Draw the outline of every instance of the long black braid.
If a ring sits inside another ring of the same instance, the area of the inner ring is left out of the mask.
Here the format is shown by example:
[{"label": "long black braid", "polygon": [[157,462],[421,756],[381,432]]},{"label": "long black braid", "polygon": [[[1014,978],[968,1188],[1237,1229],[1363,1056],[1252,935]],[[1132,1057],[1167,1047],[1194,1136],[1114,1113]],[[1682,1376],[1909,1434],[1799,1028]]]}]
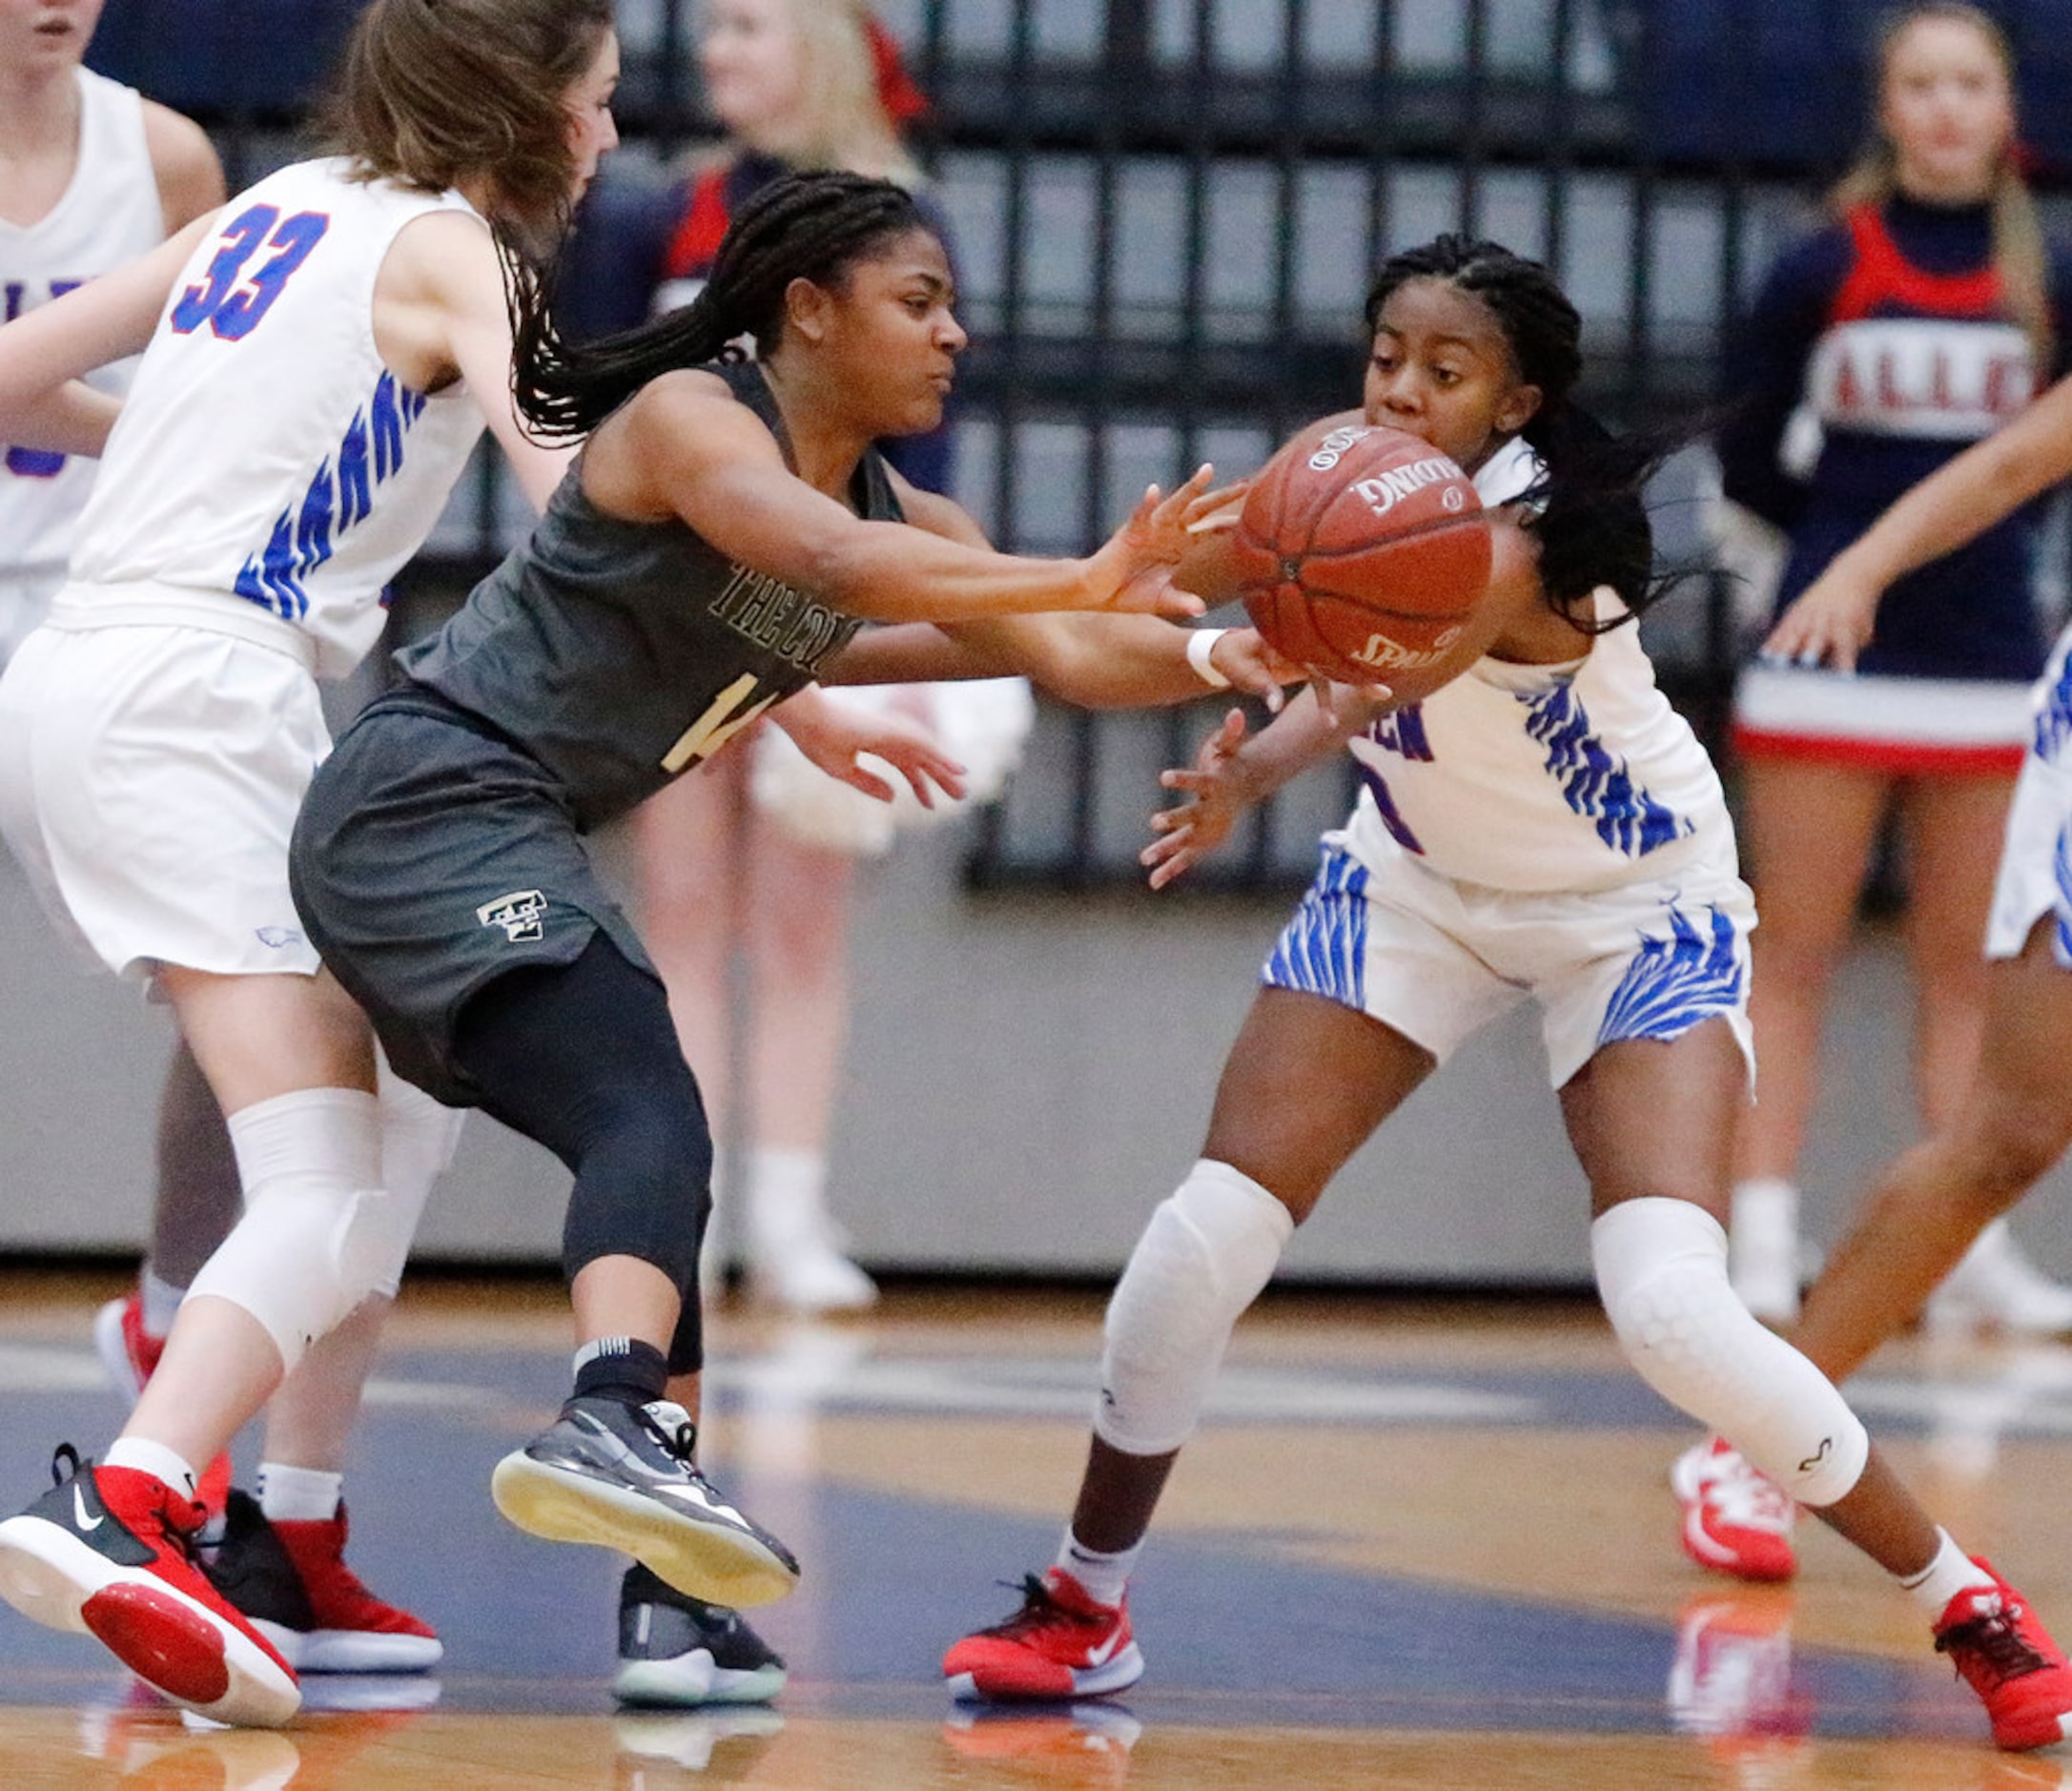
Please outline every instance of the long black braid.
[{"label": "long black braid", "polygon": [[1582,369],[1580,315],[1545,266],[1493,242],[1448,234],[1386,260],[1370,290],[1365,312],[1370,336],[1394,291],[1413,278],[1440,278],[1477,298],[1494,317],[1511,350],[1521,381],[1541,388],[1543,403],[1521,433],[1545,463],[1546,473],[1527,499],[1538,511],[1530,525],[1539,544],[1539,579],[1549,606],[1583,632],[1597,632],[1625,621],[1599,623],[1588,600],[1596,587],[1610,586],[1631,615],[1638,615],[1675,584],[1675,574],[1655,571],[1651,527],[1641,493],[1671,443],[1645,436],[1615,437],[1571,399]]},{"label": "long black braid", "polygon": [[514,394],[521,413],[538,435],[550,438],[585,435],[638,390],[664,372],[721,360],[737,338],[752,338],[759,355],[767,355],[781,338],[786,290],[798,278],[832,287],[850,265],[912,231],[932,229],[909,191],[892,182],[843,173],[815,173],[784,177],[761,189],[742,205],[722,240],[708,282],[692,303],[641,325],[578,345],[560,338],[546,306],[544,280],[523,266],[514,267],[510,289],[514,342]]}]

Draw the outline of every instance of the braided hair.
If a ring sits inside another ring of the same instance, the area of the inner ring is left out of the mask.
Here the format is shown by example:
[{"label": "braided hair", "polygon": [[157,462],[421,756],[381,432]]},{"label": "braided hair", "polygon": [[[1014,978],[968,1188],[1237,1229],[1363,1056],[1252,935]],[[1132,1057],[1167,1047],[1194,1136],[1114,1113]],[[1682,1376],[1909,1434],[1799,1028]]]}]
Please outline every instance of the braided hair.
[{"label": "braided hair", "polygon": [[794,175],[770,183],[741,205],[722,241],[707,283],[692,303],[637,326],[580,345],[561,339],[546,309],[545,281],[520,264],[509,267],[514,344],[514,395],[523,417],[543,438],[577,437],[587,433],[645,385],[665,372],[730,358],[729,344],[746,335],[766,357],[781,340],[787,290],[794,278],[837,287],[848,268],[913,231],[933,229],[907,189],[890,181],[839,172]]},{"label": "braided hair", "polygon": [[[1571,399],[1582,370],[1580,315],[1546,267],[1494,242],[1446,235],[1388,258],[1379,271],[1367,298],[1365,316],[1370,335],[1379,328],[1383,310],[1399,287],[1418,278],[1442,279],[1483,302],[1507,340],[1521,381],[1540,388],[1543,402],[1521,433],[1544,462],[1545,473],[1525,498],[1536,512],[1528,523],[1538,541],[1540,585],[1550,607],[1584,633],[1601,632],[1637,615],[1667,592],[1675,577],[1655,571],[1651,528],[1641,493],[1669,445],[1651,437],[1616,437]],[[1612,587],[1627,612],[1610,623],[1596,619],[1590,596],[1600,585]]]}]

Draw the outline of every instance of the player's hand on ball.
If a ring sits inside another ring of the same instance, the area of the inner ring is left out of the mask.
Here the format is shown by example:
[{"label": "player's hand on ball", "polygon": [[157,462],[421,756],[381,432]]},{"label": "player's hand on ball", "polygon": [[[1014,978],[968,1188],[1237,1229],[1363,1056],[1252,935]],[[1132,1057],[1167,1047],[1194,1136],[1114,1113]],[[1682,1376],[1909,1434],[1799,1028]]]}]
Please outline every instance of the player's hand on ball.
[{"label": "player's hand on ball", "polygon": [[1164,771],[1159,777],[1164,788],[1185,792],[1188,799],[1177,808],[1155,812],[1149,822],[1158,837],[1141,851],[1139,860],[1150,870],[1149,883],[1154,890],[1167,885],[1223,844],[1252,798],[1240,755],[1248,730],[1243,710],[1232,709],[1217,731],[1202,744],[1192,768]]},{"label": "player's hand on ball", "polygon": [[1195,536],[1227,530],[1237,526],[1242,511],[1244,499],[1251,486],[1251,480],[1244,479],[1202,492],[1190,506],[1184,525],[1188,533]]},{"label": "player's hand on ball", "polygon": [[1150,485],[1129,519],[1086,562],[1092,607],[1126,613],[1152,613],[1178,620],[1198,617],[1205,607],[1200,598],[1172,584],[1172,570],[1194,542],[1187,526],[1213,476],[1213,468],[1205,463],[1191,478],[1168,496]]},{"label": "player's hand on ball", "polygon": [[1845,672],[1854,670],[1858,655],[1871,640],[1882,589],[1873,583],[1854,577],[1839,566],[1831,566],[1787,607],[1761,647],[1761,656],[1766,660],[1810,667],[1826,663]]},{"label": "player's hand on ball", "polygon": [[1262,698],[1269,711],[1278,713],[1284,705],[1283,687],[1303,683],[1313,676],[1307,669],[1277,650],[1254,628],[1244,628],[1222,631],[1208,651],[1211,665],[1227,679],[1232,688]]}]

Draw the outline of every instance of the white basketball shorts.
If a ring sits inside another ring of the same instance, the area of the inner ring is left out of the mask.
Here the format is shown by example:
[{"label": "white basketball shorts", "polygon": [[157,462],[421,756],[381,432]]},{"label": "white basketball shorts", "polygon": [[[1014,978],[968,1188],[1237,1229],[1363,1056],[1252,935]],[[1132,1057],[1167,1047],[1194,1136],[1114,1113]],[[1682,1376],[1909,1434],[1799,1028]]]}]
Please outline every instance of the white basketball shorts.
[{"label": "white basketball shorts", "polygon": [[2048,915],[2054,917],[2054,949],[2059,964],[2072,970],[2072,767],[2032,751],[2023,762],[2008,814],[1986,936],[1986,956],[1991,960],[2020,957],[2037,922]]},{"label": "white basketball shorts", "polygon": [[1601,893],[1515,893],[1461,882],[1436,874],[1405,851],[1368,863],[1354,857],[1333,834],[1325,836],[1320,871],[1261,975],[1265,984],[1324,997],[1376,1018],[1445,1061],[1470,1035],[1528,998],[1539,1005],[1551,1081],[1559,1089],[1604,1045],[1630,1039],[1672,1040],[1711,1017],[1726,1019],[1754,1074],[1754,1050],[1747,1019],[1750,935],[1756,921],[1753,896],[1734,869],[1731,842],[1711,866],[1690,866],[1673,881],[1638,883]]},{"label": "white basketball shorts", "polygon": [[0,828],[61,930],[118,975],[147,978],[163,963],[220,974],[315,973],[319,959],[302,932],[287,886],[287,853],[297,806],[330,743],[315,681],[301,660],[249,640],[191,626],[42,627],[20,647],[0,684]]}]

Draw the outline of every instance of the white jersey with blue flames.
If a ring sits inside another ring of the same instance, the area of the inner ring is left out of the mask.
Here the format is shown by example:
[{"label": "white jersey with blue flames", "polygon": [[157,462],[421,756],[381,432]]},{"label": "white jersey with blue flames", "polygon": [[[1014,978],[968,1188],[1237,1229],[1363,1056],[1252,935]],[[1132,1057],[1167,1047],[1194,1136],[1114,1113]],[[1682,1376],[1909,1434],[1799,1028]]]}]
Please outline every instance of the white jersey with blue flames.
[{"label": "white jersey with blue flames", "polygon": [[[142,103],[135,91],[83,69],[76,71],[81,113],[74,172],[62,196],[44,216],[26,226],[0,218],[0,320],[10,320],[149,251],[165,237],[166,222],[145,132]],[[37,613],[63,578],[76,522],[94,482],[95,461],[0,443],[0,588],[20,601],[35,600]],[[126,389],[135,363],[133,357],[93,371],[88,383],[116,395]],[[0,631],[12,631],[14,619],[0,617]]]},{"label": "white jersey with blue flames", "polygon": [[[1587,658],[1560,666],[1525,666],[1486,658],[1425,701],[1383,717],[1350,743],[1364,787],[1342,837],[1355,856],[1377,863],[1400,847],[1444,876],[1488,888],[1518,892],[1592,892],[1675,876],[1686,866],[1733,861],[1733,834],[1718,775],[1689,726],[1660,692],[1634,627],[1626,625],[1595,637]],[[1600,617],[1620,612],[1611,592],[1598,592]]]},{"label": "white jersey with blue flames", "polygon": [[374,284],[396,236],[416,218],[439,211],[473,212],[462,196],[354,179],[345,160],[292,164],[231,200],[176,281],[109,444],[72,556],[68,606],[133,605],[155,590],[181,601],[185,619],[212,597],[251,607],[301,633],[319,672],[337,676],[358,662],[380,635],[387,582],[430,532],[482,427],[480,408],[459,382],[432,396],[407,389],[381,361],[372,327]]}]

